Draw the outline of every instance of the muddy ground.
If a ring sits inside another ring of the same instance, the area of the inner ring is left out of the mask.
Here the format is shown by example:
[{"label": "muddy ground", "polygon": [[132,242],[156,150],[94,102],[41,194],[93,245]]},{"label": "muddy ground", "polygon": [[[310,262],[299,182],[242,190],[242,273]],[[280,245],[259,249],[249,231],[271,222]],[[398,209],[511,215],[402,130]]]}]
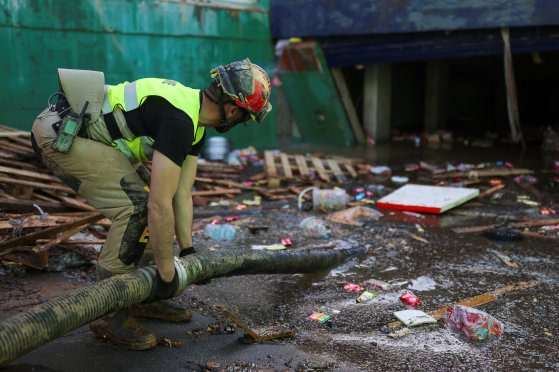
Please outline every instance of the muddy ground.
[{"label": "muddy ground", "polygon": [[[220,250],[235,247],[249,249],[250,245],[278,243],[281,238],[291,237],[294,248],[334,241],[338,245],[366,246],[367,253],[328,270],[311,274],[242,276],[215,279],[205,285],[192,285],[178,301],[190,304],[195,314],[191,322],[179,325],[145,320],[146,324],[161,337],[181,341],[181,348],[158,347],[146,352],[125,351],[94,337],[87,327],[83,327],[16,360],[7,368],[21,370],[93,371],[100,370],[299,370],[370,371],[403,370],[559,370],[559,319],[557,231],[530,230],[546,235],[546,239],[525,237],[519,241],[493,241],[478,233],[457,234],[451,230],[456,227],[503,223],[503,219],[465,216],[448,213],[441,216],[418,217],[385,210],[382,218],[359,227],[331,224],[331,239],[305,237],[297,225],[304,217],[323,214],[297,210],[295,201],[266,203],[254,212],[241,215],[236,224],[240,236],[233,242],[216,242],[205,239],[202,230],[209,219],[196,221],[195,244],[198,250]],[[410,286],[422,302],[419,308],[428,311],[517,282],[536,279],[541,285],[505,294],[480,308],[503,322],[505,329],[503,336],[486,342],[473,342],[445,328],[441,321],[436,325],[414,329],[410,335],[396,339],[388,337],[386,325],[395,320],[392,312],[408,308],[398,297]],[[440,164],[466,162],[471,163],[505,161],[536,170],[554,169],[553,156],[544,157],[536,150],[519,155],[516,149],[476,149],[432,150],[401,145],[359,154],[372,162],[392,165],[395,174],[408,175],[412,180],[429,175],[422,172],[404,172],[404,163],[421,159]],[[0,318],[4,319],[31,306],[93,282],[94,267],[85,266],[57,273],[32,271],[18,272],[5,268],[0,279]],[[534,218],[551,218],[540,214],[540,207],[558,208],[556,173],[538,172],[536,188],[542,195],[530,195],[510,178],[503,178],[506,186],[500,197],[471,202],[455,210]],[[297,329],[295,337],[258,344],[248,341],[243,332],[220,313],[216,305],[223,305],[255,329],[272,327],[277,330]],[[397,285],[394,290],[381,293],[367,304],[355,303],[356,294],[343,291],[340,286],[347,282],[359,283],[371,278],[380,279]],[[348,186],[348,190],[368,184],[384,184],[389,190],[398,187],[389,181],[369,178]],[[307,319],[314,310],[335,314],[330,322],[323,324]],[[517,263],[518,269],[508,266],[490,250],[498,251]],[[518,195],[527,195],[542,206],[528,206],[517,201]],[[245,226],[256,223],[266,225],[270,229],[253,234]],[[228,211],[216,206],[216,213]]]}]

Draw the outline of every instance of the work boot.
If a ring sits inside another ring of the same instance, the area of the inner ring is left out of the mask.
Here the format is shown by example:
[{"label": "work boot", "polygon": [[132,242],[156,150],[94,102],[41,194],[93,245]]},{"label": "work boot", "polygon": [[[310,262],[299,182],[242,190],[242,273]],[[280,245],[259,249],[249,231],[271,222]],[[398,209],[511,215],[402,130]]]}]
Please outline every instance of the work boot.
[{"label": "work boot", "polygon": [[144,350],[154,348],[157,344],[156,335],[138,322],[129,312],[129,310],[120,310],[116,312],[90,323],[90,330],[101,338],[110,340],[113,343],[124,348],[134,350]]},{"label": "work boot", "polygon": [[130,310],[132,315],[136,317],[152,318],[172,322],[185,322],[191,319],[191,311],[184,306],[180,305],[168,300],[163,300],[145,304],[136,304],[131,306]]}]

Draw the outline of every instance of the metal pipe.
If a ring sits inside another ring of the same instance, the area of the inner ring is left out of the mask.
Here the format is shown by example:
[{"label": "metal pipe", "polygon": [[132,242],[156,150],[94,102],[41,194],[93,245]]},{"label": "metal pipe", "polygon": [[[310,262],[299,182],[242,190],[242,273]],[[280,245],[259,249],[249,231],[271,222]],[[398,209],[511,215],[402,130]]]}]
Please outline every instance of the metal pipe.
[{"label": "metal pipe", "polygon": [[[156,268],[152,266],[139,269],[103,280],[72,293],[49,301],[7,319],[0,323],[0,365],[3,365],[32,350],[83,325],[110,313],[147,299],[150,293]],[[188,285],[214,278],[225,276],[248,274],[262,274],[308,272],[326,268],[348,257],[363,253],[364,248],[349,248],[351,249],[331,250],[320,249],[293,251],[262,251],[230,250],[221,252],[198,253],[175,260],[179,278],[179,290],[177,295],[181,294]]]}]

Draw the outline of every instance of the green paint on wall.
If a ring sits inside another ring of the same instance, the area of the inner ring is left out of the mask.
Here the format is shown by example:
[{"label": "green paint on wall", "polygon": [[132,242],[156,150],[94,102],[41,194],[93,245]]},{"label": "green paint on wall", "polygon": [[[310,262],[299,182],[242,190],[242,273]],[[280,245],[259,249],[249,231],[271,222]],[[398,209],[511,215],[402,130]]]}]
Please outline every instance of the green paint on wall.
[{"label": "green paint on wall", "polygon": [[[271,76],[274,72],[273,54],[268,15],[268,0],[227,0],[204,2],[193,0],[145,0],[141,1],[121,0],[78,0],[72,1],[0,0],[0,47],[4,55],[0,60],[0,76],[4,85],[0,93],[0,123],[21,129],[29,130],[36,115],[44,109],[48,96],[57,89],[56,69],[60,67],[103,71],[108,85],[145,77],[159,77],[177,80],[188,86],[201,89],[210,81],[209,70],[218,65],[247,57],[267,70]],[[262,125],[233,131],[227,135],[235,147],[253,144],[263,148],[275,145],[275,119],[271,114]]]}]

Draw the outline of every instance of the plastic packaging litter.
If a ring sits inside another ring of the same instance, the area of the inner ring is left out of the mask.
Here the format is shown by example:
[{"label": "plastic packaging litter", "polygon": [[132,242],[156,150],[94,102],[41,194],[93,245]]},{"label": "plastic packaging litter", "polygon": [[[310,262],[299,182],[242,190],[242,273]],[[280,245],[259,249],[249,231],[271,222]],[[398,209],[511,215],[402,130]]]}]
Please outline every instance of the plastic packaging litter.
[{"label": "plastic packaging litter", "polygon": [[228,138],[218,136],[214,136],[207,139],[206,144],[203,151],[204,158],[209,160],[216,161],[221,161],[225,159],[230,150],[230,144]]},{"label": "plastic packaging litter", "polygon": [[236,238],[237,234],[235,227],[229,224],[208,224],[205,229],[204,232],[206,236],[213,240],[224,241],[229,240],[233,240]]},{"label": "plastic packaging litter", "polygon": [[369,169],[371,173],[375,174],[376,175],[390,175],[391,173],[391,169],[387,166],[374,166]]},{"label": "plastic packaging litter", "polygon": [[313,217],[308,217],[304,219],[300,222],[299,226],[304,232],[306,236],[311,237],[319,237],[325,239],[330,239],[330,231],[327,227],[322,220],[316,217],[312,216]]},{"label": "plastic packaging litter", "polygon": [[404,184],[408,182],[409,182],[409,178],[404,176],[393,176],[392,178],[391,176],[391,181],[396,184]]},{"label": "plastic packaging litter", "polygon": [[432,317],[424,312],[419,310],[405,310],[401,311],[394,312],[395,317],[407,326],[411,327],[424,324],[433,324],[438,321]]},{"label": "plastic packaging litter", "polygon": [[370,184],[372,185],[367,185],[366,190],[366,194],[369,193],[367,196],[369,197],[374,195],[370,195],[370,193],[372,193],[377,196],[382,196],[386,194],[387,192],[386,188],[384,185],[378,184]]},{"label": "plastic packaging litter", "polygon": [[365,303],[370,302],[373,298],[377,296],[378,293],[374,291],[365,291],[361,293],[361,294],[356,300],[357,303]]},{"label": "plastic packaging litter", "polygon": [[542,207],[540,210],[540,214],[545,215],[551,215],[556,214],[556,211],[554,209],[545,207]]},{"label": "plastic packaging litter", "polygon": [[232,222],[238,220],[239,220],[239,216],[237,216],[231,215],[233,216],[229,216],[223,217],[223,220],[227,222]]},{"label": "plastic packaging litter", "polygon": [[369,279],[361,284],[367,288],[373,289],[371,288],[383,290],[384,291],[388,291],[394,289],[395,286],[383,281],[375,279]]},{"label": "plastic packaging litter", "polygon": [[325,322],[331,318],[331,315],[323,313],[318,312],[314,312],[308,316],[308,319],[314,320],[320,322],[320,323],[324,323]]},{"label": "plastic packaging litter", "polygon": [[411,292],[410,291],[406,291],[399,299],[414,307],[417,307],[420,303],[422,301]]},{"label": "plastic packaging litter", "polygon": [[351,199],[344,189],[333,189],[321,190],[315,187],[310,187],[305,189],[299,194],[298,199],[298,205],[299,209],[302,209],[303,199],[304,196],[307,192],[312,190],[313,210],[332,210],[339,209],[345,207],[348,202]]},{"label": "plastic packaging litter", "polygon": [[362,206],[355,207],[333,213],[328,216],[328,220],[338,223],[356,226],[363,226],[366,221],[377,221],[380,217],[384,216],[382,213],[374,209]]},{"label": "plastic packaging litter", "polygon": [[364,290],[365,288],[357,284],[351,283],[345,283],[342,288],[346,291],[351,292],[360,292]]},{"label": "plastic packaging litter", "polygon": [[281,244],[285,246],[291,246],[293,244],[291,238],[287,237],[286,238],[282,238],[281,240]]},{"label": "plastic packaging litter", "polygon": [[504,327],[502,323],[490,315],[480,310],[465,306],[458,305],[454,306],[449,306],[447,309],[443,319],[445,324],[455,330],[460,331],[472,340],[479,341],[502,335],[504,331]]}]

